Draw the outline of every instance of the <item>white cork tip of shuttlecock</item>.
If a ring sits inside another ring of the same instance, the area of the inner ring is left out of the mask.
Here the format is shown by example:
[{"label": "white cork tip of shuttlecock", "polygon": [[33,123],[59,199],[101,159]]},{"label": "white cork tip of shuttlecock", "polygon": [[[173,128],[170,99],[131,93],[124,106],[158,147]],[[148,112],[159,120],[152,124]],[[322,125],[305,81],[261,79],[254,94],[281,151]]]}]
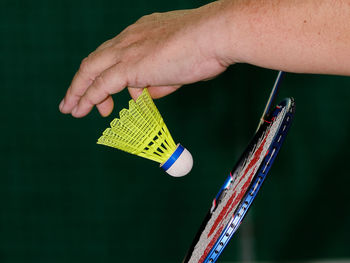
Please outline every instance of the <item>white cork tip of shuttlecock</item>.
[{"label": "white cork tip of shuttlecock", "polygon": [[176,149],[172,155],[168,158],[169,159],[162,164],[161,163],[161,168],[162,168],[170,175],[176,177],[180,177],[184,176],[190,172],[193,166],[193,159],[191,153],[185,148],[182,145],[178,144]]}]

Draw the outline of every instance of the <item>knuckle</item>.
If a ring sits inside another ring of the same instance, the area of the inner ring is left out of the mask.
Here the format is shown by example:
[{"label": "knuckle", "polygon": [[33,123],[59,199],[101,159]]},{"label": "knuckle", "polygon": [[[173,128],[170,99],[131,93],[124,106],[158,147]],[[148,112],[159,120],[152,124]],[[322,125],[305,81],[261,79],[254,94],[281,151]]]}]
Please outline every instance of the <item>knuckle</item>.
[{"label": "knuckle", "polygon": [[145,15],[143,16],[142,16],[138,19],[137,19],[135,23],[140,23],[144,21],[147,17],[149,15]]},{"label": "knuckle", "polygon": [[141,17],[136,21],[135,25],[136,24],[137,24],[145,22],[149,20],[149,17],[152,15],[145,15]]},{"label": "knuckle", "polygon": [[153,18],[159,17],[161,14],[160,12],[155,12],[149,15],[150,16]]},{"label": "knuckle", "polygon": [[136,21],[138,22],[142,22],[152,20],[159,16],[161,14],[158,12],[153,12],[155,13],[148,14],[141,17]]},{"label": "knuckle", "polygon": [[134,24],[132,24],[128,26],[120,33],[118,37],[123,39],[130,35],[131,34],[133,34],[134,30],[135,32],[138,27],[137,22]]},{"label": "knuckle", "polygon": [[96,89],[101,89],[106,86],[106,82],[104,77],[105,76],[101,75],[97,77],[96,76],[94,83],[94,87],[96,87]]},{"label": "knuckle", "polygon": [[89,105],[95,105],[95,104],[89,96],[84,96],[83,98],[82,96],[81,102],[82,104]]},{"label": "knuckle", "polygon": [[132,31],[138,26],[135,24],[136,23],[132,24],[126,27],[123,32],[128,33],[131,31]]},{"label": "knuckle", "polygon": [[99,46],[96,50],[100,50],[105,48],[109,46],[114,42],[112,41],[114,40],[110,39],[106,41]]},{"label": "knuckle", "polygon": [[91,58],[87,57],[83,59],[80,65],[79,71],[83,73],[85,73],[89,72],[90,60],[90,59]]}]

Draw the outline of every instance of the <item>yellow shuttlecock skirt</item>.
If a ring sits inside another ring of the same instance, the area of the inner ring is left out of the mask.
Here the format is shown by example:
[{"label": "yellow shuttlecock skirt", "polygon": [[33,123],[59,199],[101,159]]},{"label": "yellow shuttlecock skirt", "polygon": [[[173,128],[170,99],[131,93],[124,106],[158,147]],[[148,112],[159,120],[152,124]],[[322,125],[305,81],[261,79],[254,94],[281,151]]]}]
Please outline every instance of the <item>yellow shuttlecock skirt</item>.
[{"label": "yellow shuttlecock skirt", "polygon": [[97,143],[115,148],[161,163],[165,162],[172,154],[176,150],[176,145],[171,136],[166,126],[147,89],[145,88],[142,93],[136,101],[132,100],[129,101],[129,109],[124,109],[119,112],[119,119],[115,118],[110,124],[111,127],[106,129],[101,137],[99,138]]}]

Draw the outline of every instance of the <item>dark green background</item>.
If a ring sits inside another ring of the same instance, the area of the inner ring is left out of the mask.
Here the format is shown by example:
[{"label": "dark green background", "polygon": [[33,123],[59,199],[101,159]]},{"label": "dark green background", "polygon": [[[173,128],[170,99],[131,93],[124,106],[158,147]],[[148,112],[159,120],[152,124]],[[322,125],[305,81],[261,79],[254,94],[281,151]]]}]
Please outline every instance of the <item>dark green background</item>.
[{"label": "dark green background", "polygon": [[[207,3],[203,0],[149,1],[132,0],[26,1],[1,0],[0,11],[0,94],[1,116],[0,165],[0,262],[34,262],[38,263],[77,262],[180,262],[221,184],[253,134],[277,72],[244,65],[236,65],[214,80],[187,86],[174,94],[156,102],[175,140],[179,141],[191,151],[195,161],[193,171],[184,178],[174,179],[162,172],[155,163],[95,143],[100,134],[121,108],[126,106],[129,96],[126,91],[114,96],[117,105],[112,117],[102,119],[95,109],[87,118],[77,119],[59,113],[58,105],[82,59],[103,42],[112,37],[141,16],[152,12],[195,7]],[[253,232],[254,259],[278,261],[329,258],[350,258],[349,152],[350,138],[349,78],[344,77],[287,74],[279,97],[292,96],[296,99],[297,109],[295,121],[268,179],[249,214],[250,227]],[[242,229],[232,241],[221,258],[221,262],[242,260]]]}]

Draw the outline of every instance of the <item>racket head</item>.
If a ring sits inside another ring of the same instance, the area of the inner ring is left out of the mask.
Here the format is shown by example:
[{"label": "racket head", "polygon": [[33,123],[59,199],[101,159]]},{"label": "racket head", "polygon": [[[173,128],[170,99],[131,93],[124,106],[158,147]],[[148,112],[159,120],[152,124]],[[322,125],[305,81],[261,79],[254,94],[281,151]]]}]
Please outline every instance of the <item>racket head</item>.
[{"label": "racket head", "polygon": [[238,228],[250,207],[267,175],[284,141],[289,129],[294,115],[295,109],[294,99],[290,98],[284,100],[269,113],[240,158],[220,189],[213,201],[211,207],[193,241],[182,263],[199,263],[216,262]]}]

